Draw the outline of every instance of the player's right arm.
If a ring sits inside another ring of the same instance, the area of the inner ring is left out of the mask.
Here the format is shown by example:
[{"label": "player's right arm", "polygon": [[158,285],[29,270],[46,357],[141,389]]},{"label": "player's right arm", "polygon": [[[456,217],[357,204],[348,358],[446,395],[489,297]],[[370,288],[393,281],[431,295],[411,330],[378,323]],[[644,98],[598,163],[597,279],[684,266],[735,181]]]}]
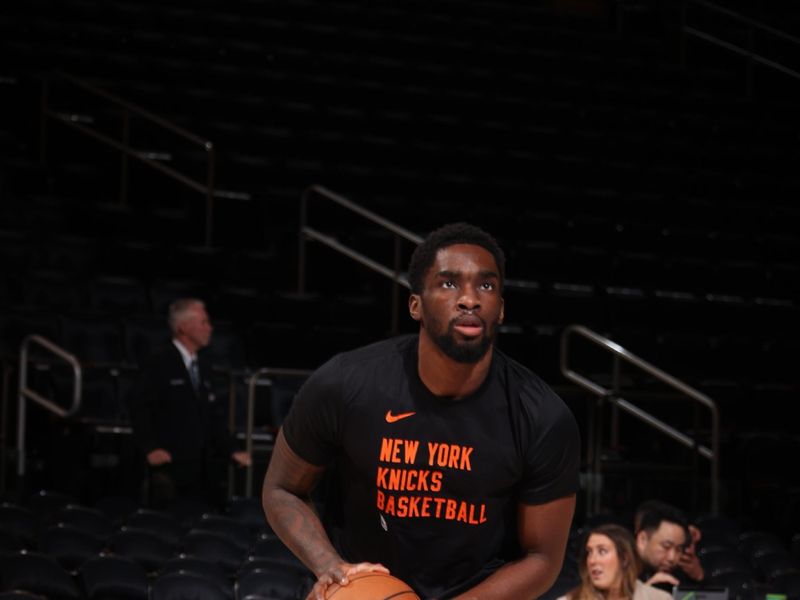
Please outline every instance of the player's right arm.
[{"label": "player's right arm", "polygon": [[300,458],[287,443],[281,430],[278,434],[262,488],[262,504],[268,521],[273,530],[292,551],[318,578],[308,597],[311,600],[324,600],[326,588],[334,583],[347,584],[347,576],[361,571],[374,570],[388,572],[384,567],[370,563],[351,564],[344,561],[334,548],[314,508],[310,495],[324,471],[324,467],[314,465]]}]

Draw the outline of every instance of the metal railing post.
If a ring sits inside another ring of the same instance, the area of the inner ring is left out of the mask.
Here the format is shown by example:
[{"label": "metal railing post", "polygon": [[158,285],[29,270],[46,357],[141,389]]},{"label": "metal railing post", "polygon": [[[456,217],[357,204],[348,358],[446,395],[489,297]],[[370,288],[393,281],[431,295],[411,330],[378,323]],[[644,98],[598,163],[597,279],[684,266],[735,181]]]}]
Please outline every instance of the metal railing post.
[{"label": "metal railing post", "polygon": [[26,428],[27,414],[26,416],[27,404],[23,389],[24,391],[27,381],[27,361],[28,353],[26,345],[20,354],[18,382],[17,430],[17,475],[20,479],[24,478],[26,471]]},{"label": "metal railing post", "polygon": [[[308,377],[313,371],[302,369],[296,369],[261,367],[251,374],[248,380],[248,385],[247,408],[245,438],[246,442],[246,449],[252,458],[253,450],[253,434],[255,414],[255,392],[258,381],[261,376],[276,377],[284,376],[293,377]],[[245,495],[251,498],[253,489],[253,462],[246,469]]]},{"label": "metal railing post", "polygon": [[[18,395],[17,444],[17,474],[22,480],[26,473],[26,418],[27,400],[30,399],[57,416],[64,418],[72,416],[80,409],[82,388],[82,369],[76,357],[46,338],[33,334],[24,338],[20,347]],[[72,402],[69,408],[65,409],[27,387],[28,348],[33,342],[68,363],[73,369],[73,391]]]}]

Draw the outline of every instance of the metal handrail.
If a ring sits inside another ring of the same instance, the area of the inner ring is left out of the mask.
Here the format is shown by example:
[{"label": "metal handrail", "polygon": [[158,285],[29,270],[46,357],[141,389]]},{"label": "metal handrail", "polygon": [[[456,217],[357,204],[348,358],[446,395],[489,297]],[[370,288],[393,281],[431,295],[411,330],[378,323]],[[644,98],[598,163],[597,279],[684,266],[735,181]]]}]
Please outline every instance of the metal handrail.
[{"label": "metal handrail", "polygon": [[[256,387],[261,376],[274,377],[278,376],[303,377],[308,377],[312,372],[312,370],[284,368],[263,367],[256,370],[248,379],[248,392],[246,412],[246,425],[245,432],[246,450],[252,458],[253,446],[253,435],[255,408],[255,399]],[[246,474],[245,493],[248,498],[252,495],[253,481],[253,465],[251,460],[251,464],[247,466]]]},{"label": "metal handrail", "polygon": [[302,229],[307,239],[318,241],[361,264],[383,275],[396,283],[408,288],[410,287],[407,277],[398,273],[343,244],[331,236],[326,235],[311,227],[307,226]]},{"label": "metal handrail", "polygon": [[[314,185],[303,191],[300,205],[298,263],[298,293],[304,293],[306,284],[306,240],[318,241],[363,265],[389,278],[392,282],[391,331],[396,333],[398,329],[399,286],[410,287],[406,277],[402,275],[400,262],[401,252],[401,242],[404,240],[417,245],[424,241],[422,237],[333,192],[322,186]],[[333,238],[308,225],[308,201],[312,195],[317,195],[334,203],[366,219],[388,231],[394,235],[394,249],[393,264],[391,268],[377,262]]]},{"label": "metal handrail", "polygon": [[[800,38],[721,6],[707,0],[684,0],[682,13],[681,32],[707,42],[744,57],[748,59],[747,80],[747,95],[753,95],[753,73],[752,64],[758,63],[796,79],[800,80],[800,72],[781,63],[767,58],[755,51],[753,31],[758,30],[765,32],[775,38],[800,46]],[[748,27],[748,48],[744,48],[733,43],[721,39],[710,33],[691,26],[687,24],[688,6],[691,4],[697,5],[740,22]],[[682,50],[682,56],[685,61],[685,50]]]},{"label": "metal handrail", "polygon": [[765,24],[750,17],[745,16],[732,10],[707,0],[690,0],[691,3],[699,5],[732,18],[748,25],[754,28],[762,30],[773,35],[794,43],[800,45],[800,37],[793,36],[775,28]]},{"label": "metal handrail", "polygon": [[323,186],[317,185],[313,185],[303,192],[305,196],[312,193],[316,193],[323,196],[345,208],[360,215],[378,225],[415,244],[420,244],[423,240],[423,238],[404,228],[351,201],[344,197],[329,190]]},{"label": "metal handrail", "polygon": [[[331,191],[321,185],[313,185],[305,190],[301,197],[300,214],[298,261],[298,293],[304,293],[306,281],[306,240],[316,241],[367,267],[391,280],[393,284],[392,295],[392,311],[391,332],[397,332],[397,322],[399,303],[399,286],[411,288],[407,278],[401,271],[400,262],[400,242],[404,240],[419,245],[424,241],[422,237]],[[394,260],[391,268],[378,262],[342,243],[332,236],[326,234],[307,224],[308,212],[308,200],[312,194],[317,194],[361,216],[394,234]],[[516,288],[522,290],[527,290],[534,286],[534,282],[516,279],[505,279],[504,288]]]},{"label": "metal handrail", "polygon": [[[20,349],[18,395],[17,459],[17,474],[22,478],[26,473],[26,462],[25,439],[27,419],[26,409],[27,405],[26,400],[31,400],[60,417],[67,418],[77,413],[81,406],[82,372],[81,365],[76,357],[43,336],[34,334],[24,337]],[[32,344],[41,346],[57,357],[68,363],[72,368],[74,376],[72,402],[69,408],[65,409],[27,387],[27,375],[29,348]]]},{"label": "metal handrail", "polygon": [[[127,192],[127,157],[131,157],[177,181],[195,191],[204,195],[206,199],[205,232],[205,244],[211,246],[213,238],[213,221],[215,190],[216,150],[214,144],[209,140],[200,137],[163,118],[83,80],[61,71],[56,71],[54,75],[89,93],[104,99],[122,109],[123,113],[123,134],[120,142],[80,122],[78,115],[68,115],[57,112],[48,107],[49,85],[47,78],[43,82],[42,100],[41,147],[41,158],[43,163],[46,155],[46,117],[51,118],[121,152],[123,156],[120,191],[121,203],[125,203]],[[202,148],[207,154],[207,173],[205,183],[193,179],[133,148],[129,143],[129,129],[131,112],[158,126],[175,134]]]},{"label": "metal handrail", "polygon": [[[560,353],[560,366],[562,374],[568,379],[634,416],[683,445],[694,450],[700,455],[709,460],[711,464],[711,512],[717,515],[719,508],[719,413],[717,405],[711,398],[625,349],[625,348],[587,328],[579,325],[570,325],[562,331]],[[669,386],[677,390],[708,409],[711,414],[711,437],[710,448],[700,444],[695,440],[655,417],[618,395],[616,390],[608,389],[570,369],[568,364],[569,352],[569,336],[576,333],[613,354],[616,360],[621,359],[644,371]],[[595,476],[599,476],[599,462],[595,462]],[[599,448],[600,441],[599,436],[594,440]],[[599,459],[599,452],[595,452],[595,460]]]}]

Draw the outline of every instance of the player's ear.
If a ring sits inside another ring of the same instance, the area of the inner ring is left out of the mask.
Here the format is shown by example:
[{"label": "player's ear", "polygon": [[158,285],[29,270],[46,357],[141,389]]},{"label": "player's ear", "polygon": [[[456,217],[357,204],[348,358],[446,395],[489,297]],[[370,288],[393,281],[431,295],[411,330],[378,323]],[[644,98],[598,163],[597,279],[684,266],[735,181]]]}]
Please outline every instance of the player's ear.
[{"label": "player's ear", "polygon": [[409,297],[409,312],[411,317],[416,321],[421,321],[421,306],[420,308],[421,299],[418,294],[411,294]]},{"label": "player's ear", "polygon": [[502,297],[500,300],[500,311],[498,320],[498,324],[502,324],[504,320],[504,300]]}]

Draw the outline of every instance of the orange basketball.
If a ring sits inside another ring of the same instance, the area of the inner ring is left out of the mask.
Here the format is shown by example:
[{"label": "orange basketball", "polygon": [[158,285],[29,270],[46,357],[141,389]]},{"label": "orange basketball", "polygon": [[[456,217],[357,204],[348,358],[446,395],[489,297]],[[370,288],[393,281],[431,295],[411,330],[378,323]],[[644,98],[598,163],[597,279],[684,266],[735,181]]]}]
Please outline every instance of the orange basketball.
[{"label": "orange basketball", "polygon": [[414,591],[403,581],[390,575],[380,572],[361,572],[350,576],[348,585],[343,586],[336,584],[329,586],[326,595],[326,599],[347,600],[420,600]]}]

